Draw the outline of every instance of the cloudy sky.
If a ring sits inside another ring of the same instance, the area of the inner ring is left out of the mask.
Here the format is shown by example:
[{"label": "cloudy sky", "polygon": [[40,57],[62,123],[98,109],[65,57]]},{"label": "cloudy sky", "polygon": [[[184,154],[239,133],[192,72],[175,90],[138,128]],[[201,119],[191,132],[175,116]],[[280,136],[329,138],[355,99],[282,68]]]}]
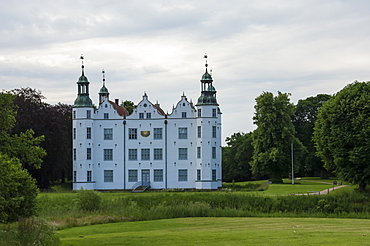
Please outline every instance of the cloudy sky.
[{"label": "cloudy sky", "polygon": [[102,69],[106,70],[106,84],[111,94],[111,99],[129,100],[139,103],[145,91],[153,103],[158,101],[166,112],[171,112],[172,106],[178,102],[183,93],[195,102],[200,94],[200,78],[204,71],[204,54],[207,53],[209,66],[213,72],[214,85],[218,91],[217,96],[223,115],[223,139],[237,132],[248,132],[254,129],[253,121],[255,98],[265,91],[291,93],[292,102],[322,93],[334,94],[354,80],[365,81],[370,80],[370,2],[366,0],[283,0],[175,1],[155,0],[151,1],[77,0],[50,1],[46,0],[0,0],[0,77],[1,89],[9,90],[28,86],[41,91],[49,104],[61,103],[73,104],[77,89],[76,82],[81,73],[79,56],[83,54],[85,58],[85,70],[90,82],[91,99],[98,104],[97,94],[102,84]]}]

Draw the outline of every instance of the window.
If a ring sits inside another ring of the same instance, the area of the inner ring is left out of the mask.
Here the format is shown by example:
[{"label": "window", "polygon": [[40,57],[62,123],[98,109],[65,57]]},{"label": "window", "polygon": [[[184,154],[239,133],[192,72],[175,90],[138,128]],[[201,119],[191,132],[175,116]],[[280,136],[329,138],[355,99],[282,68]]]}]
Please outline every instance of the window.
[{"label": "window", "polygon": [[113,182],[113,170],[104,170],[104,182]]},{"label": "window", "polygon": [[212,159],[216,159],[216,147],[212,147]]},{"label": "window", "polygon": [[197,169],[197,180],[201,180],[201,169]]},{"label": "window", "polygon": [[76,128],[73,128],[73,139],[76,139]]},{"label": "window", "polygon": [[150,149],[141,149],[141,160],[150,160]]},{"label": "window", "polygon": [[146,113],[146,118],[149,119],[151,118],[151,113]]},{"label": "window", "polygon": [[217,170],[216,169],[212,169],[212,181],[216,181],[217,179]]},{"label": "window", "polygon": [[92,180],[92,171],[87,171],[87,182],[91,182]]},{"label": "window", "polygon": [[73,114],[73,119],[76,119],[76,111],[74,109]]},{"label": "window", "polygon": [[137,139],[137,129],[135,128],[129,128],[129,139]]},{"label": "window", "polygon": [[91,110],[86,110],[86,117],[87,119],[91,119]]},{"label": "window", "polygon": [[154,182],[163,182],[163,169],[154,169]]},{"label": "window", "polygon": [[74,147],[73,152],[73,160],[76,160],[77,155],[76,150]]},{"label": "window", "polygon": [[216,109],[212,109],[212,117],[216,117]]},{"label": "window", "polygon": [[198,126],[197,129],[197,137],[200,138],[201,138],[201,126]]},{"label": "window", "polygon": [[212,126],[212,138],[216,138],[216,126]]},{"label": "window", "polygon": [[134,161],[132,160],[137,160],[137,149],[129,149],[128,152],[128,160]]},{"label": "window", "polygon": [[201,109],[198,109],[198,117],[201,117]]},{"label": "window", "polygon": [[187,128],[179,128],[178,131],[178,138],[181,139],[185,139],[189,138],[187,136]]},{"label": "window", "polygon": [[104,131],[104,140],[113,140],[113,128],[105,128]]},{"label": "window", "polygon": [[179,169],[178,172],[178,181],[188,181],[187,172],[189,170],[185,169]]},{"label": "window", "polygon": [[182,118],[187,118],[187,116],[186,112],[182,112]]},{"label": "window", "polygon": [[137,182],[138,180],[138,170],[128,170],[128,182]]},{"label": "window", "polygon": [[144,117],[144,113],[139,113],[139,119],[143,119]]},{"label": "window", "polygon": [[76,182],[77,176],[77,171],[73,171],[73,182]]},{"label": "window", "polygon": [[200,159],[201,157],[201,147],[197,147],[197,159]]},{"label": "window", "polygon": [[162,139],[162,128],[154,128],[154,133],[153,138],[156,139]]},{"label": "window", "polygon": [[87,158],[86,156],[87,160],[91,160],[91,148],[87,148]]},{"label": "window", "polygon": [[109,119],[109,113],[104,113],[104,119]]},{"label": "window", "polygon": [[91,127],[87,127],[86,130],[86,135],[87,139],[91,139]]},{"label": "window", "polygon": [[188,158],[188,149],[186,148],[179,148],[178,156],[179,158],[177,159],[182,160],[187,160]]},{"label": "window", "polygon": [[154,152],[154,160],[162,160],[163,158],[163,150],[160,148],[156,149],[155,147]]},{"label": "window", "polygon": [[104,161],[112,161],[113,159],[113,149],[104,149]]}]

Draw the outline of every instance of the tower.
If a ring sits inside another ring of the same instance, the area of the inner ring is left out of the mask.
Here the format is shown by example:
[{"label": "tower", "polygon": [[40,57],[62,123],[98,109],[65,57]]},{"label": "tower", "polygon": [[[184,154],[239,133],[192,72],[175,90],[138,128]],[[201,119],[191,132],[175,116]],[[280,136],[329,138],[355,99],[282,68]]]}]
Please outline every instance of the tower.
[{"label": "tower", "polygon": [[93,133],[92,129],[94,108],[93,107],[92,101],[89,96],[89,82],[84,73],[84,62],[83,64],[84,57],[81,55],[82,65],[82,74],[77,81],[78,89],[78,94],[73,106],[73,113],[72,117],[73,121],[73,154],[72,152],[73,160],[73,189],[77,190],[82,187],[92,189],[94,184],[92,181],[92,164],[93,160],[92,156],[92,145]]},{"label": "tower", "polygon": [[103,77],[103,85],[99,92],[99,105],[107,99],[109,100],[109,92],[108,90],[105,86],[105,72],[104,70],[102,71]]},{"label": "tower", "polygon": [[201,94],[196,104],[197,110],[197,174],[196,189],[216,189],[222,186],[222,181],[221,146],[221,113],[217,103],[216,94],[217,91],[213,85],[213,80],[211,75],[208,71],[207,55],[205,55],[205,72],[202,76],[201,81]]}]

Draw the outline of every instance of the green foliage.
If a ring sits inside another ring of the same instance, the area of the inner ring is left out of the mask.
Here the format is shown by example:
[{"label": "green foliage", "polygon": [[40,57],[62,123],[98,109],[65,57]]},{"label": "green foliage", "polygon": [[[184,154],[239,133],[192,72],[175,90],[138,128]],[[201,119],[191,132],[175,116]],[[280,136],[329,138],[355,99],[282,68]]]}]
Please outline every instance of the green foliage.
[{"label": "green foliage", "polygon": [[48,246],[59,245],[60,242],[59,239],[52,228],[43,220],[38,218],[30,218],[28,219],[20,219],[18,223],[10,224],[4,227],[0,232],[0,244],[7,246],[21,246],[46,245]]},{"label": "green foliage", "polygon": [[81,190],[77,192],[77,205],[80,210],[87,211],[95,211],[100,209],[101,207],[101,201],[102,199],[100,195],[97,191],[91,190]]},{"label": "green foliage", "polygon": [[123,107],[127,110],[129,115],[131,114],[136,107],[134,104],[134,102],[127,100],[126,99],[123,103]]},{"label": "green foliage", "polygon": [[252,135],[252,143],[254,147],[253,159],[251,163],[252,170],[255,175],[260,178],[266,176],[276,183],[281,183],[284,176],[287,177],[291,170],[291,145],[293,142],[296,161],[303,152],[304,152],[305,148],[295,136],[295,130],[291,118],[294,113],[294,107],[289,98],[290,94],[278,92],[278,95],[274,97],[273,93],[265,92],[256,98],[254,122],[257,126],[257,128]]},{"label": "green foliage", "polygon": [[223,147],[222,156],[223,163],[222,168],[223,181],[229,182],[233,180],[238,181],[242,181],[251,180],[252,173],[251,173],[249,164],[252,159],[253,152],[252,139],[252,133],[247,133],[247,134],[238,132],[240,133],[235,133],[231,136],[226,138],[227,147]]},{"label": "green foliage", "polygon": [[0,223],[17,221],[20,217],[29,217],[35,214],[35,201],[38,191],[35,181],[28,173],[27,171],[23,169],[19,160],[15,158],[11,158],[4,154],[0,154],[0,192]]},{"label": "green foliage", "polygon": [[370,180],[370,171],[369,167],[370,155],[370,82],[356,82],[348,85],[339,92],[323,105],[319,112],[315,126],[314,139],[317,150],[317,154],[325,163],[326,168],[335,172],[340,179],[347,181],[353,184],[358,184],[360,190],[364,191],[369,184]]},{"label": "green foliage", "polygon": [[328,101],[332,96],[325,94],[318,94],[317,96],[299,100],[297,105],[295,107],[295,112],[293,116],[293,124],[296,131],[296,135],[302,144],[306,147],[307,151],[302,157],[300,161],[302,164],[300,172],[298,174],[301,176],[319,176],[322,178],[327,178],[327,170],[323,166],[324,164],[321,159],[316,156],[316,150],[312,139],[314,130],[314,126],[317,118],[318,111],[326,101]]}]

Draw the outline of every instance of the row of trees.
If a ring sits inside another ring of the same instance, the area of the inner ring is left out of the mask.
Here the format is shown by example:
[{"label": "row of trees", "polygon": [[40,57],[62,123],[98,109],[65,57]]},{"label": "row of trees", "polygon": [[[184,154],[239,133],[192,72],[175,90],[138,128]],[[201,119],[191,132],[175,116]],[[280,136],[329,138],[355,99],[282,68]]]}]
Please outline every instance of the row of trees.
[{"label": "row of trees", "polygon": [[277,97],[269,92],[262,93],[256,100],[254,122],[257,126],[255,131],[247,134],[237,133],[226,139],[227,145],[223,151],[223,173],[225,181],[237,181],[254,179],[267,178],[275,182],[281,182],[282,178],[291,175],[291,143],[294,147],[295,174],[302,176],[316,176],[327,177],[328,172],[332,172],[341,179],[359,185],[360,190],[364,190],[370,181],[370,171],[369,167],[370,154],[370,82],[356,82],[349,85],[333,96],[322,94],[299,101],[297,105],[293,105],[289,99],[290,94],[278,92]]}]

